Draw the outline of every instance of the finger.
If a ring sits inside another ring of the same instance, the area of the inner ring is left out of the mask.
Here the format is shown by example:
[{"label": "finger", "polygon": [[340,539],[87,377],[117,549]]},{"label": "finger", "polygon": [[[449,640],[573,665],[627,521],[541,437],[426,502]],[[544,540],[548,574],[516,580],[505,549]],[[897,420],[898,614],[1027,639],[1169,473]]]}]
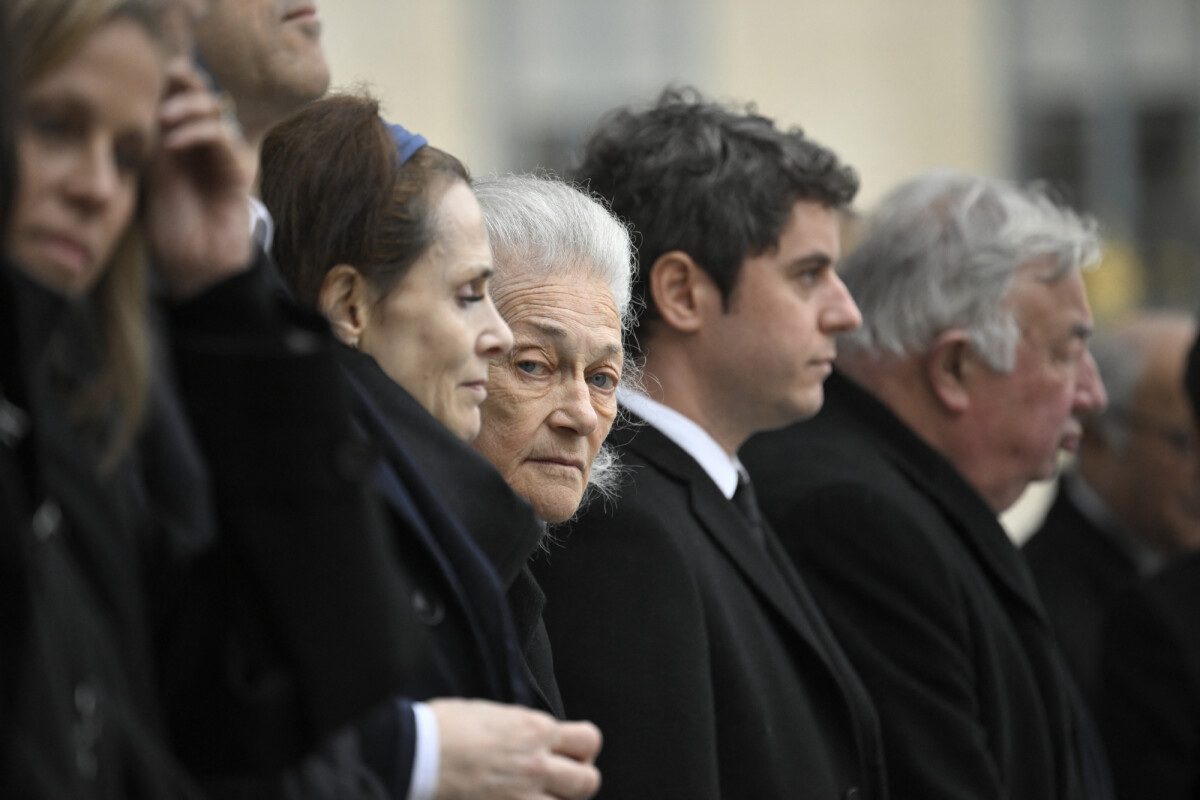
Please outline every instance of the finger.
[{"label": "finger", "polygon": [[177,153],[195,148],[218,145],[223,146],[229,145],[232,133],[226,123],[219,119],[195,120],[176,128],[165,135],[162,141],[162,149],[169,153]]},{"label": "finger", "polygon": [[566,758],[550,756],[544,789],[551,797],[563,800],[586,800],[594,796],[600,788],[600,773],[595,766]]},{"label": "finger", "polygon": [[555,753],[573,758],[580,761],[590,762],[594,760],[600,749],[602,742],[601,732],[594,724],[584,721],[562,722],[557,727],[557,737],[551,749]]},{"label": "finger", "polygon": [[197,90],[183,92],[173,96],[164,101],[160,110],[160,122],[166,130],[185,123],[192,119],[209,118],[220,118],[223,112],[223,108],[217,97],[207,91]]}]

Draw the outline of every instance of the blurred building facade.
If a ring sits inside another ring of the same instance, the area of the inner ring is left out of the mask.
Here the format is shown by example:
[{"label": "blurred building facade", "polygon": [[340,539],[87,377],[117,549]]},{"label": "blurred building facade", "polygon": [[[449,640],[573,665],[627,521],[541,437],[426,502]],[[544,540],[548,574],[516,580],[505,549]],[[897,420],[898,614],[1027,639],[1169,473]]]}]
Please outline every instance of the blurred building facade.
[{"label": "blurred building facade", "polygon": [[[690,85],[719,100],[756,103],[761,112],[830,146],[862,175],[861,207],[865,208],[897,182],[923,169],[943,167],[1024,180],[1045,180],[1075,205],[1099,217],[1108,245],[1105,266],[1087,277],[1098,321],[1142,305],[1196,309],[1200,301],[1200,5],[1196,0],[759,0],[335,0],[326,0],[320,9],[336,87],[368,86],[384,103],[385,113],[462,158],[475,174],[543,168],[564,172],[597,118],[616,105],[651,101],[667,84]],[[1022,507],[1005,519],[1018,534],[1038,520]]]}]

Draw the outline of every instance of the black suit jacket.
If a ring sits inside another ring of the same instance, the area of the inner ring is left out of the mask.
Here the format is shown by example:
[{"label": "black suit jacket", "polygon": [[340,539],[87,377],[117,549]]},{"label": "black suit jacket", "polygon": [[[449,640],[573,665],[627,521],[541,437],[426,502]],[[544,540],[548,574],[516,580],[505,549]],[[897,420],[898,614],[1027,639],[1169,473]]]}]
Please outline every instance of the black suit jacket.
[{"label": "black suit jacket", "polygon": [[654,428],[641,423],[610,436],[631,476],[616,503],[593,503],[565,535],[565,547],[534,567],[548,598],[545,612],[568,715],[593,719],[605,734],[605,744],[597,763],[603,775],[602,798],[773,799],[884,797],[877,723],[872,706],[774,536],[768,532],[765,547],[756,544],[745,519],[692,458]]},{"label": "black suit jacket", "polygon": [[1114,601],[1103,638],[1097,714],[1110,754],[1118,796],[1124,800],[1155,798],[1159,800],[1195,800],[1200,797],[1200,554],[1191,554]]},{"label": "black suit jacket", "polygon": [[1077,507],[1064,477],[1054,502],[1040,528],[1022,548],[1067,662],[1086,698],[1094,702],[1098,681],[1101,630],[1109,607],[1117,595],[1137,582],[1139,575],[1133,559],[1114,542],[1112,536],[1099,528]]},{"label": "black suit jacket", "polygon": [[760,503],[810,587],[880,710],[892,797],[931,800],[942,798],[1065,800],[1085,797],[1081,756],[1076,744],[1076,705],[1071,684],[1028,571],[992,511],[952,466],[871,396],[836,373],[826,383],[826,406],[814,419],[754,439],[744,448],[743,459],[757,483]]}]

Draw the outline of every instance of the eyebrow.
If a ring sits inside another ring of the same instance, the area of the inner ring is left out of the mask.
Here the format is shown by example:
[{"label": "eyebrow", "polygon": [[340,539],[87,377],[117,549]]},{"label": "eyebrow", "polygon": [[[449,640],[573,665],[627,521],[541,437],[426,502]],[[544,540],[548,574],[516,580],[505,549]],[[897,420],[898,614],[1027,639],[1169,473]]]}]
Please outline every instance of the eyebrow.
[{"label": "eyebrow", "polygon": [[828,254],[822,253],[815,253],[803,256],[791,262],[790,266],[794,268],[803,268],[831,266],[835,261]]},{"label": "eyebrow", "polygon": [[447,279],[456,284],[462,281],[473,281],[481,279],[489,280],[494,276],[495,272],[494,266],[488,266],[481,264],[473,264],[463,268],[455,273],[446,272]]},{"label": "eyebrow", "polygon": [[[557,341],[562,341],[568,338],[569,334],[566,329],[555,324],[542,322],[532,322],[528,325],[538,332],[548,337]],[[620,344],[610,344],[603,348],[596,358],[603,358],[624,353]]]}]

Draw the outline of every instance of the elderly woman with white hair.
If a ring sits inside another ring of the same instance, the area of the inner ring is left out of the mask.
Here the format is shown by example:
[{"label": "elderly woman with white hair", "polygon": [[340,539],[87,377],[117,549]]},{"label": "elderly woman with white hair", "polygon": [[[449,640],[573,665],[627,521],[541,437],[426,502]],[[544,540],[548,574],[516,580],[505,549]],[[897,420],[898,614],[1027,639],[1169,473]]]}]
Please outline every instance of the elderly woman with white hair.
[{"label": "elderly woman with white hair", "polygon": [[543,522],[563,523],[575,515],[587,491],[608,494],[614,482],[612,457],[601,447],[617,415],[616,391],[626,370],[622,339],[631,314],[632,249],[628,231],[605,207],[577,188],[556,179],[531,174],[476,179],[472,184],[482,207],[492,249],[495,271],[492,288],[495,304],[515,335],[514,348],[491,363],[482,417],[482,429],[473,445],[496,466],[516,492],[528,499]]},{"label": "elderly woman with white hair", "polygon": [[[587,493],[610,494],[616,481],[613,459],[602,447],[617,415],[616,388],[630,377],[621,339],[631,320],[632,247],[627,229],[601,204],[573,186],[549,177],[511,175],[477,179],[472,183],[487,225],[495,272],[490,285],[495,305],[514,334],[514,348],[491,362],[480,433],[472,445],[496,467],[515,492],[528,500],[543,523],[562,523],[573,517]],[[509,573],[501,566],[510,605],[522,639],[526,664],[544,703],[561,715],[562,704],[554,677],[550,647],[541,618],[544,597],[526,563]],[[506,527],[493,517],[491,537],[515,538],[496,529]],[[487,551],[502,549],[504,542],[483,543]]]}]

